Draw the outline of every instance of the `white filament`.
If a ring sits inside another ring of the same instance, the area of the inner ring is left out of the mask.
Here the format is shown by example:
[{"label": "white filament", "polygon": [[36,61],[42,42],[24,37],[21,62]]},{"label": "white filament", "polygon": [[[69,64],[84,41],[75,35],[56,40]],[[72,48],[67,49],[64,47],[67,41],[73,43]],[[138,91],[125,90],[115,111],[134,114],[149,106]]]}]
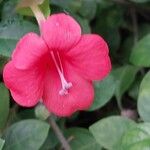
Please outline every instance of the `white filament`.
[{"label": "white filament", "polygon": [[72,83],[71,82],[67,82],[64,76],[63,68],[60,57],[59,53],[57,52],[58,57],[60,65],[60,69],[58,63],[57,62],[54,54],[52,50],[51,52],[51,55],[54,62],[57,70],[60,77],[61,82],[62,86],[62,88],[59,92],[59,94],[63,96],[63,95],[67,95],[68,93],[68,88],[69,90],[72,86]]}]

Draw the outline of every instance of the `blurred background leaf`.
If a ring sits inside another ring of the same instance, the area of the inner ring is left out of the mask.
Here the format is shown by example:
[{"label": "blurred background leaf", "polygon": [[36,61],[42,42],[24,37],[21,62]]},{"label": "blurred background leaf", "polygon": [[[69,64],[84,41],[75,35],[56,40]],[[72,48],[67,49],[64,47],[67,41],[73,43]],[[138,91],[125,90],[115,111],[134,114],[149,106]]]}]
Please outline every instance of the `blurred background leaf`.
[{"label": "blurred background leaf", "polygon": [[9,102],[10,104],[9,99],[9,93],[7,89],[5,88],[4,84],[0,83],[0,130],[5,127],[8,117],[9,113]]},{"label": "blurred background leaf", "polygon": [[38,29],[37,25],[36,25],[31,22],[27,21],[26,21],[18,18],[14,20],[10,20],[6,21],[0,23],[0,55],[7,57],[10,57],[11,54],[14,49],[17,42],[22,36],[29,32],[37,32],[38,34]]},{"label": "blurred background leaf", "polygon": [[25,150],[30,149],[35,150],[39,150],[40,146],[41,147],[45,140],[48,134],[49,129],[49,125],[47,123],[37,120],[31,119],[29,120],[24,120],[16,123],[9,127],[7,131],[4,133],[3,137],[5,140],[6,141],[3,149],[6,150]]},{"label": "blurred background leaf", "polygon": [[3,139],[0,139],[0,150],[2,150],[3,147],[5,142]]}]

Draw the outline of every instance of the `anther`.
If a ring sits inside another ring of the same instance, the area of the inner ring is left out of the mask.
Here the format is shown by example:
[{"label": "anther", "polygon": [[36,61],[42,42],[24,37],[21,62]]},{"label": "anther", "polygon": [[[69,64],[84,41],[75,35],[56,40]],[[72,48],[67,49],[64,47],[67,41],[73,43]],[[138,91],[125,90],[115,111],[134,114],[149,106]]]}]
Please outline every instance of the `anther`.
[{"label": "anther", "polygon": [[61,89],[59,92],[59,95],[64,96],[62,95],[67,95],[68,93],[69,92],[65,89]]},{"label": "anther", "polygon": [[71,88],[72,87],[72,83],[70,82],[66,84],[65,85],[65,89],[67,89],[67,90]]}]

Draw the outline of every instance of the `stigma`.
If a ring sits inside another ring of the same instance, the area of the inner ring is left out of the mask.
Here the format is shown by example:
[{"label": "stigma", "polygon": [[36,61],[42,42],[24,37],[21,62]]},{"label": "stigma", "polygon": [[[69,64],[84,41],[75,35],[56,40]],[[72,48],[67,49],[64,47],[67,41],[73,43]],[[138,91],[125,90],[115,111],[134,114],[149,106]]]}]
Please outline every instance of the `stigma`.
[{"label": "stigma", "polygon": [[[56,54],[56,56],[55,56],[53,51],[51,51],[51,55],[55,65],[60,78],[62,88],[60,89],[59,94],[59,95],[63,96],[69,94],[69,90],[72,86],[72,83],[71,82],[67,82],[67,81],[64,76],[64,73],[62,64],[60,56],[58,52]],[[57,55],[58,60],[57,62],[56,57]]]}]

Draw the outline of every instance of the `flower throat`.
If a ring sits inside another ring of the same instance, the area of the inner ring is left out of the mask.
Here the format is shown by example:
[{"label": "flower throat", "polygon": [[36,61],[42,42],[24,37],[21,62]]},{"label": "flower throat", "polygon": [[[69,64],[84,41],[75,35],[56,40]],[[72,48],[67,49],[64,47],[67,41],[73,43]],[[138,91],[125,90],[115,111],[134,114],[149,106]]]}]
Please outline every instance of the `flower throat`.
[{"label": "flower throat", "polygon": [[[62,64],[60,56],[58,52],[57,51],[55,56],[53,51],[51,51],[51,55],[57,70],[61,81],[62,89],[59,91],[59,95],[63,96],[68,94],[68,90],[72,87],[72,83],[71,82],[67,82],[67,81],[64,76],[64,73]],[[57,62],[56,57],[57,55],[58,60]]]}]

